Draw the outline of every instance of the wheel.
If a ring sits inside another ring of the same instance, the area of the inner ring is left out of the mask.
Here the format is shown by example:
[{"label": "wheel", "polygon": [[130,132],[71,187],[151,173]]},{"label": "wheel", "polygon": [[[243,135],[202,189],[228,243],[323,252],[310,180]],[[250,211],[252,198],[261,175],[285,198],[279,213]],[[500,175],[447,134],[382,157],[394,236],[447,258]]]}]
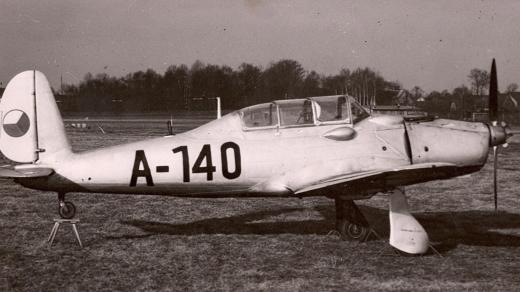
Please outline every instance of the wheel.
[{"label": "wheel", "polygon": [[75,215],[76,210],[75,205],[71,202],[70,202],[67,201],[62,204],[60,202],[59,209],[59,214],[61,218],[66,219],[72,219]]},{"label": "wheel", "polygon": [[344,240],[354,240],[361,241],[365,240],[366,236],[367,236],[369,231],[368,228],[360,225],[357,225],[346,220],[342,220],[342,221],[339,225],[339,231],[341,235]]}]

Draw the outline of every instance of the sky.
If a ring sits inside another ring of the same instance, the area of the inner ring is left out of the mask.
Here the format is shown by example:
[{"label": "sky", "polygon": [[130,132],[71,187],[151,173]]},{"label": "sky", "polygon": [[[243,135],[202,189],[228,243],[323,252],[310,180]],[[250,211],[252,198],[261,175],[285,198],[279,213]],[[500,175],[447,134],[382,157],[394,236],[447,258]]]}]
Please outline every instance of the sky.
[{"label": "sky", "polygon": [[236,69],[243,61],[267,68],[271,62],[289,58],[299,61],[307,71],[314,70],[322,74],[336,74],[343,68],[369,67],[381,73],[386,80],[398,81],[407,89],[418,85],[426,91],[452,89],[462,84],[470,85],[467,76],[472,68],[489,70],[492,58],[497,58],[499,89],[504,90],[511,82],[520,83],[520,1],[403,1],[276,1],[252,0],[244,1],[218,0],[177,1],[101,0],[78,1],[44,0],[0,0],[0,81],[5,86],[9,79],[21,71],[36,69],[44,73],[55,88],[59,88],[61,75],[64,83],[77,84],[87,72],[104,73],[120,77],[135,71],[151,68],[162,74],[172,64],[191,64],[196,60],[219,65],[228,65]]}]

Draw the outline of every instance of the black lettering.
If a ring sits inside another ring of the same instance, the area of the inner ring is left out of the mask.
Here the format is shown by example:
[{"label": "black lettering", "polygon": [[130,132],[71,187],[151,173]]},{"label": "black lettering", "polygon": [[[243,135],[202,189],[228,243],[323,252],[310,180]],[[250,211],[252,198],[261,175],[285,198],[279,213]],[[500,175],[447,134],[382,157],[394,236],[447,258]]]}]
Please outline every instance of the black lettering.
[{"label": "black lettering", "polygon": [[156,166],[156,172],[161,173],[169,172],[169,166]]},{"label": "black lettering", "polygon": [[[131,176],[130,186],[136,186],[138,177],[145,177],[146,179],[147,186],[154,186],[154,185],[151,173],[145,154],[143,150],[137,150],[136,152],[134,164],[132,172],[132,178]],[[140,166],[142,162],[143,168],[141,171]]]},{"label": "black lettering", "polygon": [[175,153],[182,152],[183,168],[183,181],[186,182],[190,182],[189,165],[189,161],[188,150],[187,146],[182,146],[175,148],[172,150],[174,154]]},{"label": "black lettering", "polygon": [[[239,145],[233,142],[225,142],[221,147],[221,152],[222,168],[223,176],[228,179],[234,179],[239,177],[241,173],[241,157]],[[234,153],[235,168],[233,172],[229,172],[229,169],[227,155],[227,151],[228,149],[232,149]]]},{"label": "black lettering", "polygon": [[[209,144],[205,144],[202,148],[200,153],[192,169],[193,174],[194,173],[206,173],[207,175],[207,180],[209,181],[213,180],[213,172],[216,172],[216,168],[212,163],[211,149]],[[202,166],[202,162],[206,159],[206,166]]]}]

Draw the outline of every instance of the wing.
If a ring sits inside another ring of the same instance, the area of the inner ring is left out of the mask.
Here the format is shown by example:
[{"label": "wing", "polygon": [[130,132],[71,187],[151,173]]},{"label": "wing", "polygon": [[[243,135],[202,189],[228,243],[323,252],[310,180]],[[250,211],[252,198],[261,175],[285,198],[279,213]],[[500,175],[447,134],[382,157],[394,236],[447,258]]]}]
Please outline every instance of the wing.
[{"label": "wing", "polygon": [[51,175],[55,171],[51,168],[37,167],[33,165],[25,166],[27,165],[13,166],[9,165],[0,166],[0,178],[26,178],[39,177],[43,177]]},{"label": "wing", "polygon": [[365,194],[367,195],[401,186],[424,182],[437,179],[444,179],[460,175],[457,165],[446,163],[423,163],[419,164],[409,165],[397,168],[382,170],[375,170],[339,176],[323,180],[294,191],[295,195],[303,196],[326,195],[345,193],[346,192],[361,195]]}]

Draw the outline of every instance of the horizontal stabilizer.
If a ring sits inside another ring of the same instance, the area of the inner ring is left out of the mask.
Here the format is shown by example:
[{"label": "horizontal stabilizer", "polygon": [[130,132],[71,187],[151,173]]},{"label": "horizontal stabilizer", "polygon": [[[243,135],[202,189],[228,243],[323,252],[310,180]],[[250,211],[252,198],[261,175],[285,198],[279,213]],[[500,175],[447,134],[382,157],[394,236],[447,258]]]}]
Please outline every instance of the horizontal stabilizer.
[{"label": "horizontal stabilizer", "polygon": [[0,166],[0,178],[24,178],[45,177],[51,175],[54,171],[52,168],[36,167],[33,165],[26,166],[24,165],[16,166],[8,165]]}]

